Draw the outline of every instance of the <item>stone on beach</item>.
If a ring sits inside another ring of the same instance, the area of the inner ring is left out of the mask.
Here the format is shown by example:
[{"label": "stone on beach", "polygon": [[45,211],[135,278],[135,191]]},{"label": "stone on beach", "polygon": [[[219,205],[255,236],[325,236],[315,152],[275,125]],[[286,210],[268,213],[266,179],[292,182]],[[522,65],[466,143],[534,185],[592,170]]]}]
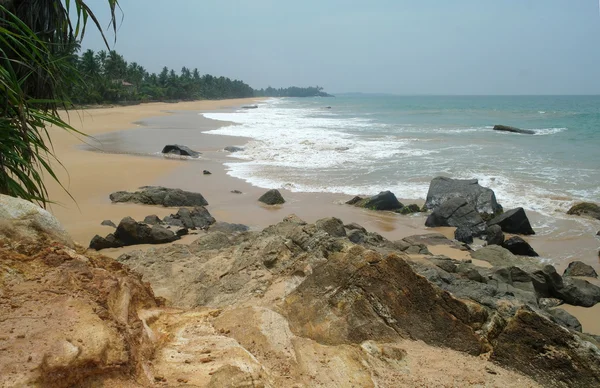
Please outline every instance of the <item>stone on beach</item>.
[{"label": "stone on beach", "polygon": [[462,180],[443,177],[436,177],[431,181],[424,207],[430,210],[434,210],[448,200],[456,197],[460,197],[464,199],[476,209],[478,213],[483,213],[489,215],[494,215],[502,211],[502,207],[498,204],[493,190],[480,186],[477,179]]},{"label": "stone on beach", "polygon": [[286,203],[283,197],[280,192],[276,189],[271,189],[262,195],[262,196],[257,200],[264,203],[268,205],[273,205]]},{"label": "stone on beach", "polygon": [[598,276],[596,272],[593,267],[580,261],[572,261],[568,266],[563,273],[563,277],[568,276],[575,276],[590,277],[597,278]]},{"label": "stone on beach", "polygon": [[364,198],[357,196],[346,202],[348,204],[372,210],[400,210],[405,206],[399,202],[395,195],[390,191],[383,191],[376,195],[372,196],[368,198]]},{"label": "stone on beach", "polygon": [[532,135],[535,134],[535,131],[531,130],[519,129],[519,128],[503,125],[495,125],[492,130],[499,131],[509,132],[523,134],[528,134]]},{"label": "stone on beach", "polygon": [[177,144],[173,145],[167,145],[163,148],[161,152],[164,154],[172,154],[176,155],[187,156],[195,158],[197,158],[202,154],[198,152],[190,149],[189,147],[181,145],[175,145]]},{"label": "stone on beach", "polygon": [[155,186],[143,186],[140,190],[135,192],[119,191],[110,194],[111,201],[115,203],[136,203],[150,205],[161,205],[166,207],[187,206],[206,206],[208,203],[201,194],[182,190]]},{"label": "stone on beach", "polygon": [[101,223],[102,226],[109,226],[114,228],[118,227],[110,220],[103,220]]},{"label": "stone on beach", "polygon": [[506,240],[501,245],[512,253],[516,255],[530,256],[535,257],[539,256],[537,252],[524,240],[520,237],[514,236]]},{"label": "stone on beach", "polygon": [[228,146],[224,148],[224,150],[229,152],[232,153],[244,151],[244,148],[235,146]]},{"label": "stone on beach", "polygon": [[499,225],[503,232],[526,235],[532,235],[536,233],[533,230],[525,212],[523,208],[519,207],[505,212],[489,221],[488,222],[488,226]]},{"label": "stone on beach", "polygon": [[505,236],[500,226],[498,225],[492,225],[487,227],[485,234],[486,234],[486,240],[488,245],[501,245],[503,244],[505,240]]},{"label": "stone on beach", "polygon": [[587,202],[583,202],[575,205],[570,208],[567,212],[567,214],[572,215],[586,216],[600,220],[600,206],[594,203]]},{"label": "stone on beach", "polygon": [[430,227],[450,226],[468,228],[473,236],[477,236],[485,232],[486,226],[484,221],[476,210],[474,206],[468,203],[466,199],[459,197],[453,197],[436,207],[435,210],[426,218],[425,226]]},{"label": "stone on beach", "polygon": [[454,238],[458,241],[468,244],[472,244],[474,240],[473,239],[473,234],[470,228],[466,226],[460,226],[455,230],[454,234]]}]

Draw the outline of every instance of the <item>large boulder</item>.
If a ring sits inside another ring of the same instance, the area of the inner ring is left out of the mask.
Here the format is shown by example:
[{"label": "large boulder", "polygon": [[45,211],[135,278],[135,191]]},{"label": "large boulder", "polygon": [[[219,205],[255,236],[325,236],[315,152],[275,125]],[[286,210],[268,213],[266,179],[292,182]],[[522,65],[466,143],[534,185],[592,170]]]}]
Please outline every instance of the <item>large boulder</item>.
[{"label": "large boulder", "polygon": [[199,157],[201,153],[198,152],[190,149],[189,147],[181,145],[175,145],[167,145],[163,148],[161,152],[164,154],[171,154],[183,156],[187,156],[195,158]]},{"label": "large boulder", "polygon": [[166,207],[187,206],[205,206],[209,204],[200,193],[189,192],[179,189],[175,189],[153,186],[146,186],[135,192],[118,191],[110,194],[110,198],[112,202],[117,203],[125,202],[126,203],[135,203],[151,205],[161,205]]},{"label": "large boulder", "polygon": [[486,240],[488,245],[501,245],[503,244],[505,240],[505,236],[500,226],[498,225],[492,225],[487,227],[486,232]]},{"label": "large boulder", "polygon": [[514,133],[525,134],[531,134],[529,135],[535,134],[535,131],[531,130],[519,129],[519,128],[503,125],[494,125],[493,130],[497,131],[501,131]]},{"label": "large boulder", "polygon": [[74,246],[72,239],[55,217],[50,213],[44,209],[28,201],[22,199],[0,194],[0,235],[5,235],[16,240],[21,239],[24,241],[36,241],[41,238],[47,239],[61,243],[70,247]]},{"label": "large boulder", "polygon": [[563,276],[575,276],[590,277],[597,278],[598,276],[594,268],[580,261],[574,261],[569,263],[568,267],[564,270]]},{"label": "large boulder", "polygon": [[163,222],[168,225],[190,229],[205,229],[216,222],[216,221],[205,207],[195,207],[191,209],[185,208],[180,208],[176,214],[164,217]]},{"label": "large boulder", "polygon": [[356,206],[358,206],[373,210],[398,210],[403,208],[403,204],[399,202],[395,195],[390,191],[383,191],[378,194],[355,203]]},{"label": "large boulder", "polygon": [[335,237],[346,237],[346,231],[343,222],[339,219],[334,217],[331,217],[317,220],[315,224],[317,228],[327,232],[330,236]]},{"label": "large boulder", "polygon": [[555,268],[551,265],[547,265],[542,269],[537,271],[532,275],[536,275],[537,279],[543,279],[536,282],[536,291],[540,297],[552,297],[560,299],[569,304],[577,306],[591,307],[600,301],[600,287],[594,285],[582,279],[567,277],[562,277],[557,273]]},{"label": "large boulder", "polygon": [[573,206],[568,210],[567,214],[572,215],[586,216],[594,218],[600,220],[600,206],[594,203],[584,202],[583,203],[579,203]]},{"label": "large boulder", "polygon": [[431,181],[424,207],[427,209],[435,209],[442,204],[452,198],[459,197],[463,198],[473,206],[474,206],[477,212],[492,215],[496,214],[502,211],[502,207],[497,202],[493,190],[479,185],[477,179],[464,180],[454,179],[443,177],[436,177]]},{"label": "large boulder", "polygon": [[468,244],[472,244],[474,240],[473,241],[473,236],[472,232],[470,228],[465,226],[460,226],[455,230],[454,234],[454,238],[458,241]]},{"label": "large boulder", "polygon": [[561,308],[555,308],[547,310],[547,311],[554,321],[561,325],[578,332],[582,332],[582,326],[579,320],[565,310]]},{"label": "large boulder", "polygon": [[271,189],[262,195],[258,200],[259,201],[264,203],[268,205],[273,205],[286,203],[284,199],[279,191],[275,189]]},{"label": "large boulder", "polygon": [[512,253],[516,255],[529,256],[535,257],[539,256],[537,252],[531,247],[529,243],[528,243],[520,237],[514,236],[503,242],[502,245],[503,247],[508,250]]},{"label": "large boulder", "polygon": [[485,222],[473,206],[466,199],[459,197],[453,197],[437,207],[427,218],[425,224],[428,227],[450,226],[466,228],[470,230],[472,235],[477,236],[485,232],[486,226]]},{"label": "large boulder", "polygon": [[125,217],[120,222],[113,236],[125,246],[141,244],[163,244],[177,240],[180,238],[175,233],[159,225],[155,225],[151,227],[145,224],[137,222],[132,217]]},{"label": "large boulder", "polygon": [[532,235],[536,233],[533,230],[525,212],[523,208],[519,207],[505,212],[489,221],[488,222],[488,226],[499,225],[503,232],[526,235]]},{"label": "large boulder", "polygon": [[124,245],[121,241],[117,240],[113,234],[110,234],[105,237],[102,237],[96,234],[92,239],[88,247],[92,249],[99,250],[109,248],[118,248],[124,246]]}]

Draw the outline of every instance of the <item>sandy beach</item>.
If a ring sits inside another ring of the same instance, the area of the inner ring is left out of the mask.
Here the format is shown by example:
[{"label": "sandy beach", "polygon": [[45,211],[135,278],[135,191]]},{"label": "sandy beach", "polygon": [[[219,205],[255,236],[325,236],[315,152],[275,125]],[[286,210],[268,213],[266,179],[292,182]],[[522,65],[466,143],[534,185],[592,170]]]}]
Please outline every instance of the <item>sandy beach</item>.
[{"label": "sandy beach", "polygon": [[[286,203],[280,206],[265,206],[256,200],[266,190],[229,176],[223,163],[233,161],[222,148],[231,145],[244,145],[248,139],[208,134],[203,133],[229,123],[204,118],[200,113],[232,109],[258,100],[254,99],[186,102],[176,104],[155,103],[132,106],[91,109],[68,113],[70,124],[90,137],[77,136],[55,128],[49,129],[56,154],[64,167],[58,167],[58,174],[69,194],[53,181],[47,180],[50,196],[56,202],[48,207],[78,243],[86,247],[94,235],[107,235],[113,229],[99,224],[108,218],[117,224],[125,215],[140,220],[151,213],[162,217],[173,213],[175,209],[128,204],[112,204],[109,199],[110,192],[122,190],[134,190],[141,186],[154,185],[179,188],[202,193],[209,203],[208,209],[218,221],[246,224],[256,231],[274,223],[293,213],[310,223],[324,217],[338,217],[346,223],[355,222],[392,240],[416,234],[431,233],[431,229],[425,228],[423,215],[401,216],[391,213],[370,211],[342,204],[350,197],[338,194],[318,193],[298,193],[282,190]],[[201,159],[196,160],[163,157],[159,152],[165,144],[183,144],[202,153]],[[600,335],[599,309],[573,308],[568,309],[581,320],[585,331]],[[469,259],[465,252],[435,246],[431,252],[459,259]],[[105,249],[102,253],[115,257],[124,252],[145,247],[136,246],[119,249]],[[531,244],[536,248],[549,242],[539,239]],[[453,228],[438,230],[450,237],[453,233]],[[192,242],[195,236],[188,236],[180,242],[187,243]],[[193,127],[185,127],[190,121],[189,115],[194,115]],[[213,174],[204,175],[202,170],[208,170]],[[243,194],[234,194],[231,190],[239,190]],[[560,272],[565,268],[557,267]]]}]

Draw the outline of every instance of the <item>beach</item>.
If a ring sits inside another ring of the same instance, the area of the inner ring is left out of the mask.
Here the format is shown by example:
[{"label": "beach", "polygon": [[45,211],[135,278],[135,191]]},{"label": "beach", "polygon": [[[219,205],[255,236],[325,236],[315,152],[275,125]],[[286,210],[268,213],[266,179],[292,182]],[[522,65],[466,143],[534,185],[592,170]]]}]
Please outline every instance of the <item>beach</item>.
[{"label": "beach", "polygon": [[[233,123],[205,118],[202,113],[231,113],[243,105],[261,102],[260,98],[232,100],[142,104],[133,106],[90,109],[69,113],[70,124],[90,137],[77,136],[55,128],[49,129],[56,154],[65,169],[59,167],[58,174],[68,193],[55,182],[46,179],[51,197],[56,203],[50,205],[49,209],[79,244],[86,246],[95,234],[104,236],[115,229],[100,224],[104,220],[110,220],[117,224],[123,217],[130,216],[139,221],[151,213],[161,217],[174,213],[177,209],[133,204],[111,204],[109,193],[122,190],[135,190],[142,186],[162,186],[202,193],[210,205],[206,207],[218,221],[246,224],[254,231],[279,222],[289,214],[295,214],[310,223],[325,217],[337,217],[345,223],[354,222],[393,241],[412,235],[439,232],[452,238],[453,228],[428,229],[424,227],[425,215],[402,216],[394,213],[371,211],[343,204],[352,196],[338,193],[293,191],[279,188],[287,203],[271,207],[256,201],[267,190],[228,175],[225,164],[232,162],[231,154],[222,150],[227,146],[244,146],[250,139],[243,137],[227,136],[205,133],[229,126]],[[554,234],[531,239],[532,247],[543,252],[552,251],[557,257],[564,251],[586,244],[586,250],[592,251],[596,242],[593,237],[555,239]],[[596,308],[571,308],[570,312],[582,320],[585,331],[600,335],[599,313]],[[159,152],[165,144],[183,144],[202,153],[201,158],[194,160],[163,156]],[[433,246],[431,251],[461,260],[469,258],[464,251]],[[118,249],[104,249],[102,253],[115,258],[125,252],[146,248],[146,246],[131,246]],[[415,203],[422,206],[423,200],[399,198],[404,204]],[[568,262],[558,261],[553,263],[561,274]],[[196,236],[190,234],[179,242],[187,243],[193,241]],[[206,169],[212,174],[203,174]]]}]

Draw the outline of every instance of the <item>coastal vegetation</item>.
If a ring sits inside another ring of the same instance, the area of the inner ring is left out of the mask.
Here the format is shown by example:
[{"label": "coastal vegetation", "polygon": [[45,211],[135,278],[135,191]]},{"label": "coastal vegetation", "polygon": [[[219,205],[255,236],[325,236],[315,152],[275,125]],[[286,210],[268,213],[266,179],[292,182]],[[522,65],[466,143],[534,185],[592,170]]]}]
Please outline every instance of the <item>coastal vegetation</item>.
[{"label": "coastal vegetation", "polygon": [[323,91],[325,89],[319,86],[311,87],[294,87],[282,88],[276,89],[276,88],[269,87],[265,89],[255,90],[254,95],[258,97],[333,97],[333,96]]}]

